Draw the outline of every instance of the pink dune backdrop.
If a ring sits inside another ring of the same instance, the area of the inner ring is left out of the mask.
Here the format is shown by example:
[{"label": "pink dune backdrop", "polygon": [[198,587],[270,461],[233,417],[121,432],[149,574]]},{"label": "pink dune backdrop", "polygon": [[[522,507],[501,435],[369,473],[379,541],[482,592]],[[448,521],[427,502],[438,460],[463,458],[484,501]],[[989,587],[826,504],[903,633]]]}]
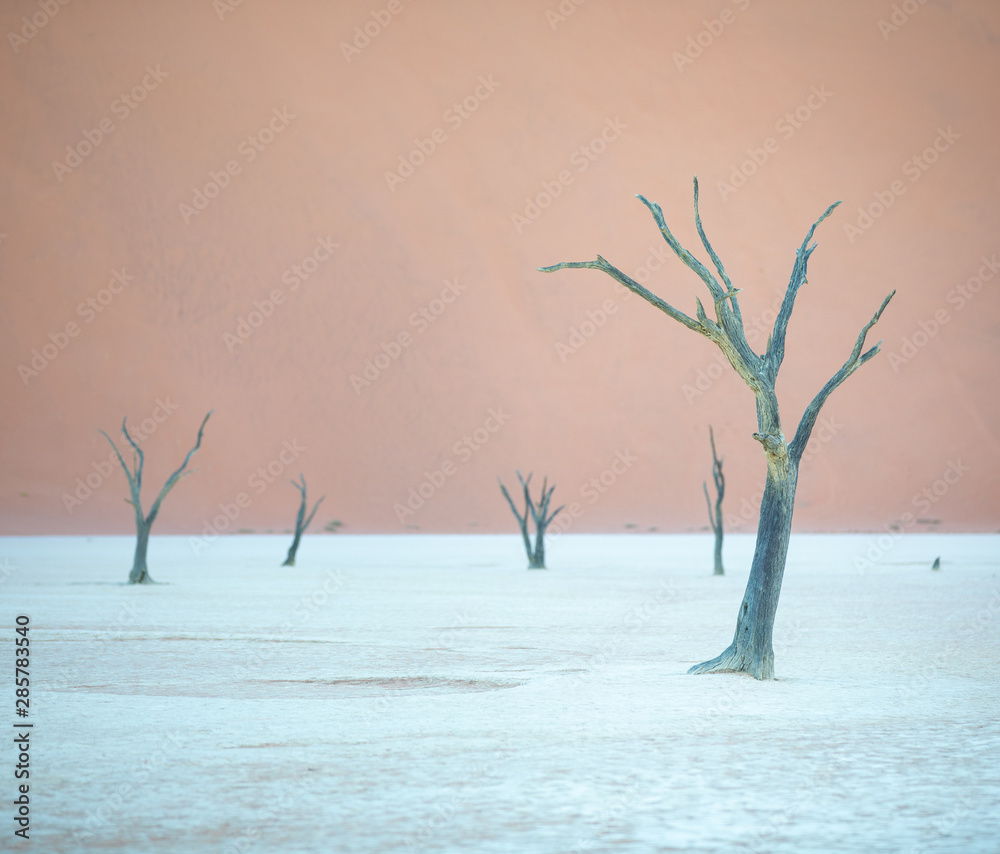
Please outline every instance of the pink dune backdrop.
[{"label": "pink dune backdrop", "polygon": [[833,200],[845,203],[824,223],[793,318],[778,391],[789,438],[806,404],[846,358],[859,331],[890,289],[898,292],[869,340],[885,339],[881,353],[830,398],[801,473],[795,528],[800,531],[992,531],[998,529],[998,320],[1000,7],[986,0],[871,2],[452,2],[21,2],[0,11],[0,101],[2,105],[0,225],[2,448],[1,533],[126,533],[133,529],[124,475],[106,464],[123,415],[144,434],[146,506],[191,445],[204,413],[214,410],[192,468],[166,501],[153,533],[287,529],[298,503],[289,479],[304,472],[312,495],[327,494],[313,530],[339,519],[345,532],[514,531],[495,479],[514,484],[516,468],[556,482],[555,500],[577,504],[570,531],[699,531],[708,525],[701,481],[710,479],[709,424],[725,461],[729,529],[753,531],[764,472],[752,396],[711,345],[594,271],[535,272],[540,265],[603,256],[691,315],[704,285],[669,252],[636,192],[660,203],[679,240],[704,259],[693,223],[692,176],[699,175],[704,225],[737,288],[759,352],[806,230]]}]

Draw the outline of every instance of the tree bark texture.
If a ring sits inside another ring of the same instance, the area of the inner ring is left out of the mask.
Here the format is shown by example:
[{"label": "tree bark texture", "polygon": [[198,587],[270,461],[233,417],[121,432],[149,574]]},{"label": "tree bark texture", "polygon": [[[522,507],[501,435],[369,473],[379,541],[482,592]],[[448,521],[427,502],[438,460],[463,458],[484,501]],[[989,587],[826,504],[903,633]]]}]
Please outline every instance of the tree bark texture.
[{"label": "tree bark texture", "polygon": [[782,430],[775,385],[784,354],[786,330],[799,289],[807,282],[807,263],[817,244],[811,242],[816,228],[841,202],[833,203],[811,227],[797,252],[792,273],[764,354],[756,354],[748,344],[737,297],[741,290],[734,288],[719,258],[707,238],[700,218],[698,184],[694,179],[694,215],[698,234],[715,270],[716,275],[679,243],[667,226],[659,205],[637,196],[650,211],[662,235],[676,256],[704,282],[714,303],[715,319],[709,318],[699,298],[694,318],[675,308],[599,256],[594,261],[566,262],[538,269],[545,273],[567,268],[599,269],[681,324],[713,341],[756,396],[758,431],[752,435],[763,447],[767,464],[767,478],[762,501],[755,552],[746,591],[740,607],[733,642],[720,656],[690,668],[691,673],[731,671],[747,673],[759,679],[774,679],[774,665],[771,638],[789,543],[799,462],[822,407],[833,390],[879,352],[881,342],[862,353],[868,331],[876,324],[895,292],[890,293],[859,334],[848,359],[816,395],[803,414],[792,441],[788,443]]},{"label": "tree bark texture", "polygon": [[723,524],[722,503],[725,492],[725,479],[723,473],[722,461],[717,455],[714,440],[714,432],[710,426],[710,438],[713,461],[713,478],[716,489],[716,499],[714,509],[712,505],[707,487],[707,483],[703,482],[703,488],[706,498],[711,526],[715,536],[714,541],[714,575],[724,575],[724,570],[722,558],[723,536]]},{"label": "tree bark texture", "polygon": [[129,583],[153,583],[147,568],[147,553],[150,528],[143,522],[137,521],[137,537],[133,565],[129,575]]},{"label": "tree bark texture", "polygon": [[[546,478],[543,482],[540,498],[537,507],[530,494],[531,472],[525,480],[518,470],[517,477],[522,487],[525,506],[523,515],[517,508],[502,481],[498,480],[502,492],[518,522],[528,560],[528,569],[546,569],[544,538],[546,529],[558,513],[563,509],[564,505],[549,513],[549,505],[556,485],[549,487]],[[528,521],[530,516],[535,526],[535,544],[531,544]]]},{"label": "tree bark texture", "polygon": [[293,541],[289,549],[286,559],[281,566],[295,566],[296,555],[300,544],[303,533],[307,530],[319,506],[324,499],[325,495],[318,499],[311,512],[306,518],[307,500],[307,489],[304,474],[300,473],[300,482],[290,481],[301,494],[300,506],[297,515]]},{"label": "tree bark texture", "polygon": [[131,498],[125,500],[133,506],[137,535],[133,566],[129,574],[129,583],[153,583],[147,567],[147,553],[150,530],[159,512],[162,501],[183,475],[191,473],[185,470],[192,456],[200,447],[203,436],[204,427],[212,413],[210,410],[203,420],[199,429],[195,446],[189,451],[180,467],[170,475],[154,501],[148,514],[143,513],[141,501],[142,478],[144,463],[144,453],[128,432],[125,418],[122,423],[122,432],[133,450],[133,465],[130,470],[114,442],[106,432],[100,431],[110,443],[128,479]]}]

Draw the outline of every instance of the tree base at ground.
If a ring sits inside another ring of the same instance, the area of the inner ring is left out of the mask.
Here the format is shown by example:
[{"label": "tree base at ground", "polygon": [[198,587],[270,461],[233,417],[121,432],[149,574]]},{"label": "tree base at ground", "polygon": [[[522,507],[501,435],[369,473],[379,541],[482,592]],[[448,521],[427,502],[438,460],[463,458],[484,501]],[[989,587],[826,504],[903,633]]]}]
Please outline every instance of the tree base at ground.
[{"label": "tree base at ground", "polygon": [[725,673],[743,673],[760,680],[774,680],[774,660],[773,651],[766,653],[756,653],[748,649],[739,651],[732,645],[720,655],[713,659],[694,666],[688,670],[688,674]]}]

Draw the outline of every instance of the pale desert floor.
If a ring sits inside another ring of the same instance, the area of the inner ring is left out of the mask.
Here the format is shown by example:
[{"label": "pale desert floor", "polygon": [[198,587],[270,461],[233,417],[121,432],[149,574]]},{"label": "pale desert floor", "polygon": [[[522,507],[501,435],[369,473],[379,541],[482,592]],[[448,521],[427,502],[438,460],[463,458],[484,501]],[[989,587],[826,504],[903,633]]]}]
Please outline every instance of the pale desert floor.
[{"label": "pale desert floor", "polygon": [[[545,852],[998,852],[1000,846],[1000,539],[995,536],[794,535],[775,629],[776,681],[764,683],[736,675],[687,676],[688,666],[719,653],[729,642],[749,566],[752,536],[726,538],[727,577],[712,578],[707,536],[560,536],[550,540],[548,572],[529,572],[515,536],[307,536],[296,568],[280,568],[290,537],[225,536],[195,555],[188,537],[153,537],[149,561],[157,586],[127,586],[133,541],[123,538],[0,538],[1,645],[12,665],[15,616],[31,619],[31,847],[12,836],[13,744],[5,739],[3,850],[155,852]],[[15,722],[13,679],[7,678],[8,720]],[[872,566],[855,565],[871,548]]]}]

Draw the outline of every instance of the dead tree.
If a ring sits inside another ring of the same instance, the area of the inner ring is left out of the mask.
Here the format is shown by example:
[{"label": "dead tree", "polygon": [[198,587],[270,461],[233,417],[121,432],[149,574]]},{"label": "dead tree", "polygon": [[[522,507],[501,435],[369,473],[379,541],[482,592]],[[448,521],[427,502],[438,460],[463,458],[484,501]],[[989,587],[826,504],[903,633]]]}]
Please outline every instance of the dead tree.
[{"label": "dead tree", "polygon": [[122,431],[133,450],[133,469],[129,469],[112,439],[102,430],[100,431],[110,443],[128,479],[132,499],[125,500],[133,506],[137,531],[137,541],[133,564],[129,577],[129,583],[153,583],[147,567],[147,552],[150,529],[158,514],[163,499],[183,475],[192,473],[186,471],[189,460],[199,448],[202,440],[204,427],[212,413],[211,410],[204,418],[198,431],[196,444],[188,453],[180,467],[169,477],[154,502],[148,514],[144,515],[142,508],[140,495],[144,462],[144,453],[128,432],[125,418],[122,424]]},{"label": "dead tree", "polygon": [[722,460],[717,457],[713,432],[710,425],[710,438],[713,460],[713,477],[716,489],[716,501],[713,509],[707,488],[707,483],[703,481],[703,488],[707,503],[710,522],[715,535],[714,556],[714,575],[724,575],[724,571],[722,559],[723,533],[723,524],[722,505],[725,489],[725,481],[723,473]]},{"label": "dead tree", "polygon": [[311,512],[306,519],[307,497],[305,476],[300,472],[300,482],[290,481],[301,494],[301,502],[297,516],[294,537],[293,541],[289,549],[287,557],[282,566],[295,566],[295,557],[303,534],[308,528],[319,506],[324,499],[325,495],[318,499]]},{"label": "dead tree", "polygon": [[759,679],[774,679],[772,631],[788,549],[799,464],[822,406],[837,387],[879,352],[881,342],[862,353],[866,337],[896,291],[889,294],[859,334],[848,359],[811,401],[801,418],[791,442],[787,442],[781,426],[775,383],[784,355],[786,331],[798,291],[807,280],[807,264],[816,244],[809,244],[817,227],[841,202],[833,203],[811,227],[798,250],[787,289],[764,353],[759,355],[749,347],[737,298],[738,294],[703,229],[698,206],[698,181],[694,180],[694,210],[696,229],[719,278],[679,243],[666,224],[660,206],[637,196],[646,205],[671,249],[707,286],[714,308],[715,320],[708,317],[699,298],[694,319],[670,305],[599,256],[594,261],[562,263],[540,269],[545,273],[569,267],[601,270],[687,328],[712,340],[756,396],[758,430],[752,436],[762,445],[768,468],[761,506],[756,545],[748,584],[740,607],[733,641],[718,657],[690,668],[690,673],[745,672]]},{"label": "dead tree", "polygon": [[[548,526],[565,505],[550,513],[548,509],[555,486],[547,487],[547,477],[543,482],[540,498],[537,507],[532,498],[529,487],[532,474],[525,480],[518,470],[517,477],[522,486],[525,503],[524,514],[520,513],[503,483],[497,478],[502,492],[519,523],[528,559],[528,569],[545,569],[544,535]],[[535,545],[531,545],[528,529],[529,514],[535,525]]]}]

